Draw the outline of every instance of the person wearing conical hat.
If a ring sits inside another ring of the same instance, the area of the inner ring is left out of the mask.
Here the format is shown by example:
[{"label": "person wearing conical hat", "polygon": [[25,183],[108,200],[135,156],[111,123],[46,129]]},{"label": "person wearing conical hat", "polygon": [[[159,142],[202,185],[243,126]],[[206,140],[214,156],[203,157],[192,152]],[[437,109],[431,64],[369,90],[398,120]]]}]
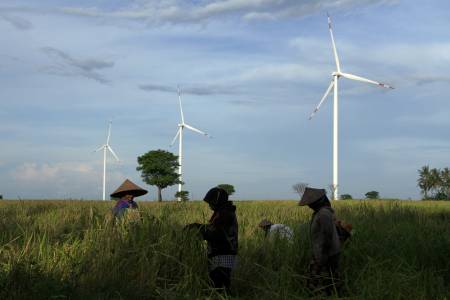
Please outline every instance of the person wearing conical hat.
[{"label": "person wearing conical hat", "polygon": [[310,268],[311,277],[309,282],[310,288],[323,290],[330,295],[333,291],[339,281],[338,270],[340,253],[341,251],[339,238],[335,223],[336,220],[334,211],[324,189],[317,189],[307,187],[299,203],[300,206],[307,206],[313,210],[310,226],[310,233],[313,253]]},{"label": "person wearing conical hat", "polygon": [[125,213],[128,208],[133,209],[137,209],[138,207],[137,203],[134,200],[134,198],[140,196],[145,195],[148,191],[138,186],[128,179],[127,179],[110,195],[112,199],[113,198],[117,198],[119,199],[116,204],[112,211],[115,217],[121,217]]}]

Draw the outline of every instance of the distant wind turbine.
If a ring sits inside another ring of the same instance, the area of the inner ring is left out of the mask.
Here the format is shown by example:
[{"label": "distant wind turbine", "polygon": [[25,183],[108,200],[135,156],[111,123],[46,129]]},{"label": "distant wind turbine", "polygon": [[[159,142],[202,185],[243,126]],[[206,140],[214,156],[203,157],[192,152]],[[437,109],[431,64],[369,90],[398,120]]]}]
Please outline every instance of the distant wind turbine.
[{"label": "distant wind turbine", "polygon": [[332,88],[334,88],[333,92],[334,96],[333,113],[333,184],[332,182],[333,198],[334,200],[338,200],[338,131],[338,81],[340,77],[342,77],[353,80],[373,84],[383,88],[393,89],[393,87],[389,85],[365,78],[347,73],[341,72],[340,64],[339,59],[337,52],[332,29],[330,16],[328,14],[328,25],[330,33],[334,56],[336,64],[337,70],[332,73],[332,80],[324,95],[317,106],[309,117],[310,121],[317,112],[328,95],[331,91]]},{"label": "distant wind turbine", "polygon": [[[171,147],[175,142],[178,137],[179,139],[179,151],[178,155],[179,169],[178,167],[179,180],[182,181],[182,177],[183,147],[183,131],[185,128],[205,136],[210,137],[208,134],[185,123],[181,100],[181,90],[179,86],[177,90],[178,94],[178,96],[181,118],[181,123],[178,124],[178,129],[176,134],[173,140],[172,139]],[[178,192],[182,191],[182,185],[180,182],[178,185]],[[178,201],[181,201],[181,198],[178,198]]]},{"label": "distant wind turbine", "polygon": [[94,151],[97,152],[101,150],[103,150],[103,195],[102,199],[106,201],[106,158],[107,150],[112,154],[117,161],[119,161],[118,157],[112,149],[109,143],[110,142],[112,121],[110,121],[109,124],[108,128],[108,132],[106,144],[105,144]]}]

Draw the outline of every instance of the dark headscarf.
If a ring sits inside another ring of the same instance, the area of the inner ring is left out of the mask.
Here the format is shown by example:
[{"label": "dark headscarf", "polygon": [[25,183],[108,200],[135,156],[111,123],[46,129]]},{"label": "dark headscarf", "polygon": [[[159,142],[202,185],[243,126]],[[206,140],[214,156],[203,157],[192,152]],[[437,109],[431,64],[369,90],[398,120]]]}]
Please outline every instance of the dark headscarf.
[{"label": "dark headscarf", "polygon": [[204,201],[208,203],[212,210],[217,210],[231,203],[228,199],[228,193],[223,189],[218,187],[214,187],[207,192],[203,200]]}]

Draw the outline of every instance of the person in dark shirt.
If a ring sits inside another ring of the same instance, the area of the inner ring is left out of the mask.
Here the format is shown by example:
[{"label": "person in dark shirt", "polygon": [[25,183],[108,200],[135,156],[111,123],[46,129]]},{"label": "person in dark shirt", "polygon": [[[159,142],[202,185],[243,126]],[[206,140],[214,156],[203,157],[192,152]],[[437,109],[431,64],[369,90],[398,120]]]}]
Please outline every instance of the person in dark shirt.
[{"label": "person in dark shirt", "polygon": [[209,277],[214,288],[221,288],[228,292],[230,288],[232,271],[236,264],[238,249],[238,224],[236,214],[236,208],[230,200],[229,202],[227,192],[221,188],[216,187],[209,190],[203,199],[209,206],[213,210],[213,214],[207,224],[203,224],[195,223],[187,225],[186,228],[194,228],[198,230],[203,238],[208,243],[208,261]]},{"label": "person in dark shirt", "polygon": [[304,206],[306,205],[313,210],[310,225],[310,233],[313,253],[310,268],[310,279],[309,284],[311,288],[317,291],[324,291],[329,295],[339,287],[339,275],[338,271],[341,248],[341,242],[337,231],[335,214],[327,197],[324,189],[306,188],[299,205]]}]

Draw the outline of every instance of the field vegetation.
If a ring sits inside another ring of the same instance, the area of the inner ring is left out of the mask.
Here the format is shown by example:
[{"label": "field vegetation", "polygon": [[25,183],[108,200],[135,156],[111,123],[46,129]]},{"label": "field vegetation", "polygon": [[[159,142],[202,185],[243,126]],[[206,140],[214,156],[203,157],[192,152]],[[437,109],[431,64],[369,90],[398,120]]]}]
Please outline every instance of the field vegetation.
[{"label": "field vegetation", "polygon": [[[11,201],[1,200],[0,208],[0,299],[190,299],[221,298],[208,285],[205,244],[194,234],[186,234],[182,229],[185,224],[193,222],[207,222],[211,213],[206,204],[199,202],[175,203],[159,203],[139,202],[142,220],[130,218],[114,224],[109,212],[114,202],[84,201]],[[450,202],[404,201],[359,201],[349,200],[334,203],[338,217],[353,224],[355,234],[343,251],[341,272],[345,282],[340,298],[356,299],[450,299]],[[306,287],[307,271],[310,259],[309,222],[311,211],[307,208],[297,206],[294,201],[236,201],[239,224],[239,265],[233,275],[232,291],[234,299],[301,299],[312,297]],[[289,225],[295,230],[295,240],[291,243],[279,240],[267,241],[256,224],[263,218]]]}]

